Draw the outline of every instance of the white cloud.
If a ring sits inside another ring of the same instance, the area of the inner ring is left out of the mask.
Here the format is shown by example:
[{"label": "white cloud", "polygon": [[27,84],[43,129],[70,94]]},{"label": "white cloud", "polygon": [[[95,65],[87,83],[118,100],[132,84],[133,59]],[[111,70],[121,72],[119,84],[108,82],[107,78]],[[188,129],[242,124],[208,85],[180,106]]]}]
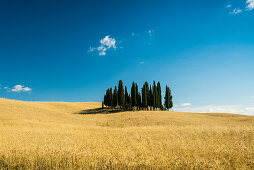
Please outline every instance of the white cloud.
[{"label": "white cloud", "polygon": [[232,12],[229,13],[232,15],[236,15],[242,12],[242,10],[240,9],[235,8]]},{"label": "white cloud", "polygon": [[205,105],[207,106],[191,107],[174,107],[173,109],[174,111],[185,112],[202,113],[233,113],[237,114],[250,115],[254,116],[254,107],[249,106],[235,105]]},{"label": "white cloud", "polygon": [[32,89],[28,87],[24,87],[23,85],[18,85],[14,86],[11,90],[13,92],[28,92],[32,90]]},{"label": "white cloud", "polygon": [[233,5],[230,4],[226,5],[226,8],[231,8],[232,6]]},{"label": "white cloud", "polygon": [[139,64],[143,64],[146,63],[142,61],[140,62],[139,63]]},{"label": "white cloud", "polygon": [[254,9],[254,0],[247,0],[246,3],[246,9],[250,11]]},{"label": "white cloud", "polygon": [[104,38],[100,40],[101,46],[104,46],[108,48],[112,48],[110,47],[116,48],[115,44],[116,42],[117,41],[113,38],[109,38],[109,36],[105,36]]},{"label": "white cloud", "polygon": [[246,107],[245,110],[247,112],[251,112],[254,116],[254,107]]},{"label": "white cloud", "polygon": [[110,48],[116,49],[116,40],[114,38],[110,38],[109,34],[108,36],[106,36],[102,39],[100,41],[100,46],[96,48],[94,47],[90,47],[88,51],[89,52],[94,52],[96,49],[99,53],[99,55],[104,55],[102,56],[106,55],[107,50],[112,49]]},{"label": "white cloud", "polygon": [[8,87],[4,87],[4,91],[5,89],[8,93],[11,89]]},{"label": "white cloud", "polygon": [[154,30],[151,29],[147,31],[147,32],[150,38],[154,33]]},{"label": "white cloud", "polygon": [[181,104],[180,105],[180,106],[187,107],[187,106],[191,106],[191,103],[183,103]]},{"label": "white cloud", "polygon": [[97,49],[95,48],[90,46],[88,52],[92,52]]}]

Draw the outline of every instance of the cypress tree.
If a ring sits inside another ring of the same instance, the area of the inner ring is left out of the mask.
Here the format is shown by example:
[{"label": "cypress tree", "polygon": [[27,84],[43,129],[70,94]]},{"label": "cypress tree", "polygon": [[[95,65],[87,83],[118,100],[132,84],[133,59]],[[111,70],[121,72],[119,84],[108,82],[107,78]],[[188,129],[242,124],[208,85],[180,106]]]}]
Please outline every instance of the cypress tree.
[{"label": "cypress tree", "polygon": [[162,104],[161,90],[160,82],[158,82],[157,85],[157,91],[158,95],[157,100],[157,107],[160,108],[161,108]]},{"label": "cypress tree", "polygon": [[[135,85],[135,92],[136,96],[135,94],[136,98],[136,102],[137,100],[136,106],[139,106],[140,108],[141,103],[141,98],[140,98],[139,97],[138,95],[140,95],[140,96],[141,97],[141,95],[140,94],[139,91],[137,83]],[[140,100],[139,102],[139,99],[140,99]]]},{"label": "cypress tree", "polygon": [[142,96],[142,107],[145,108],[147,104],[147,100],[146,102],[147,99],[146,94],[146,88],[145,84],[144,84],[141,90]]},{"label": "cypress tree", "polygon": [[113,103],[113,97],[112,92],[112,88],[109,89],[108,90],[107,88],[106,93],[104,97],[104,104],[107,106],[111,107]]},{"label": "cypress tree", "polygon": [[141,95],[138,91],[137,94],[137,107],[140,108],[142,107],[141,96]]},{"label": "cypress tree", "polygon": [[129,94],[128,93],[126,85],[125,88],[125,105],[129,104],[128,101]]},{"label": "cypress tree", "polygon": [[174,97],[172,97],[170,88],[167,86],[166,86],[165,101],[165,108],[168,109],[172,108],[173,107],[173,103],[172,98]]},{"label": "cypress tree", "polygon": [[118,104],[118,93],[117,88],[115,85],[113,96],[113,107],[116,107]]},{"label": "cypress tree", "polygon": [[108,104],[111,108],[113,105],[113,97],[112,88],[110,88],[108,92]]},{"label": "cypress tree", "polygon": [[150,84],[149,94],[150,92],[149,98],[150,96],[149,102],[149,106],[152,107],[153,105],[153,94],[151,85]]},{"label": "cypress tree", "polygon": [[142,107],[147,108],[148,106],[148,102],[149,90],[149,86],[147,82],[145,82],[144,86],[143,84],[142,93]]},{"label": "cypress tree", "polygon": [[166,84],[165,96],[164,99],[165,99],[165,103],[164,104],[166,109],[170,108],[169,107],[169,101],[168,97],[169,93],[168,95],[168,88]]},{"label": "cypress tree", "polygon": [[169,109],[173,107],[173,100],[171,99],[173,99],[170,88],[168,86],[169,96]]},{"label": "cypress tree", "polygon": [[157,89],[155,81],[153,81],[153,104],[154,110],[157,106],[157,100],[158,98],[157,93]]},{"label": "cypress tree", "polygon": [[146,92],[146,108],[148,108],[150,98],[149,85],[147,81],[145,82]]},{"label": "cypress tree", "polygon": [[106,107],[107,105],[107,98],[105,93],[104,98],[104,100],[103,101]]},{"label": "cypress tree", "polygon": [[125,98],[123,84],[122,80],[119,80],[118,89],[118,103],[120,107],[124,106],[125,102]]},{"label": "cypress tree", "polygon": [[128,102],[131,108],[132,104],[131,95],[129,95],[128,98]]},{"label": "cypress tree", "polygon": [[136,86],[134,82],[132,83],[131,92],[131,96],[132,106],[136,106],[137,105],[137,101],[136,90]]},{"label": "cypress tree", "polygon": [[150,90],[149,85],[148,83],[147,90],[147,105],[150,106],[150,96],[151,98],[150,94]]},{"label": "cypress tree", "polygon": [[125,85],[125,107],[124,105],[125,110],[131,110],[132,102],[132,101],[131,97],[128,93],[127,87]]},{"label": "cypress tree", "polygon": [[107,88],[106,93],[104,96],[104,102],[107,107],[108,105],[108,90]]}]

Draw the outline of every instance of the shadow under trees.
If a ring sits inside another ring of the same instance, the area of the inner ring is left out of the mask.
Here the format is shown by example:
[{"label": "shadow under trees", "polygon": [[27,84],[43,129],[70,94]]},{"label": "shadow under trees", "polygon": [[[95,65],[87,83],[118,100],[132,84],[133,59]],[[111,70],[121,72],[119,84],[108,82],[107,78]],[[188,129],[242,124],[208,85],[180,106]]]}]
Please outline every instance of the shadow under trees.
[{"label": "shadow under trees", "polygon": [[110,109],[112,108],[96,108],[94,109],[90,109],[82,110],[78,112],[74,113],[75,114],[85,114],[83,115],[88,114],[109,114],[123,112],[128,111],[126,110],[114,108]]}]

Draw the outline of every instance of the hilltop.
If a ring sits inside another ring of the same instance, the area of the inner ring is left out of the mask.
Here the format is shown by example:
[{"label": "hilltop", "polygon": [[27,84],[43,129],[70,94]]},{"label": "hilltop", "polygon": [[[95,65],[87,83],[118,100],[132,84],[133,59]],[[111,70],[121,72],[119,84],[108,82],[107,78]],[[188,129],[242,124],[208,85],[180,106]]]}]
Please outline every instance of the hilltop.
[{"label": "hilltop", "polygon": [[63,169],[78,168],[156,168],[220,168],[218,169],[231,168],[249,169],[254,168],[253,146],[254,144],[254,117],[234,114],[216,113],[186,113],[167,111],[130,111],[111,114],[81,114],[83,110],[94,109],[101,107],[101,103],[92,102],[88,103],[48,102],[27,102],[4,99],[0,99],[0,168],[39,168],[46,169],[59,168]]}]

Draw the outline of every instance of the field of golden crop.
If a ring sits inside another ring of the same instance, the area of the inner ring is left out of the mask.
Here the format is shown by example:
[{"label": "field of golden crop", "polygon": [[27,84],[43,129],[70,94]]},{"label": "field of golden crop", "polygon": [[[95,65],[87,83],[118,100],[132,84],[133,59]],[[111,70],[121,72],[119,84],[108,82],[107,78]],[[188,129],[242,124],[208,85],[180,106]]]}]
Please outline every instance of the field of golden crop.
[{"label": "field of golden crop", "polygon": [[25,102],[0,99],[0,169],[96,169],[128,169],[175,168],[196,169],[206,168],[221,169],[254,169],[254,117],[229,114],[209,114],[185,113],[162,111],[150,111],[128,112],[109,114],[77,114],[83,110],[98,108],[102,105],[99,103],[78,103],[44,102]]}]

